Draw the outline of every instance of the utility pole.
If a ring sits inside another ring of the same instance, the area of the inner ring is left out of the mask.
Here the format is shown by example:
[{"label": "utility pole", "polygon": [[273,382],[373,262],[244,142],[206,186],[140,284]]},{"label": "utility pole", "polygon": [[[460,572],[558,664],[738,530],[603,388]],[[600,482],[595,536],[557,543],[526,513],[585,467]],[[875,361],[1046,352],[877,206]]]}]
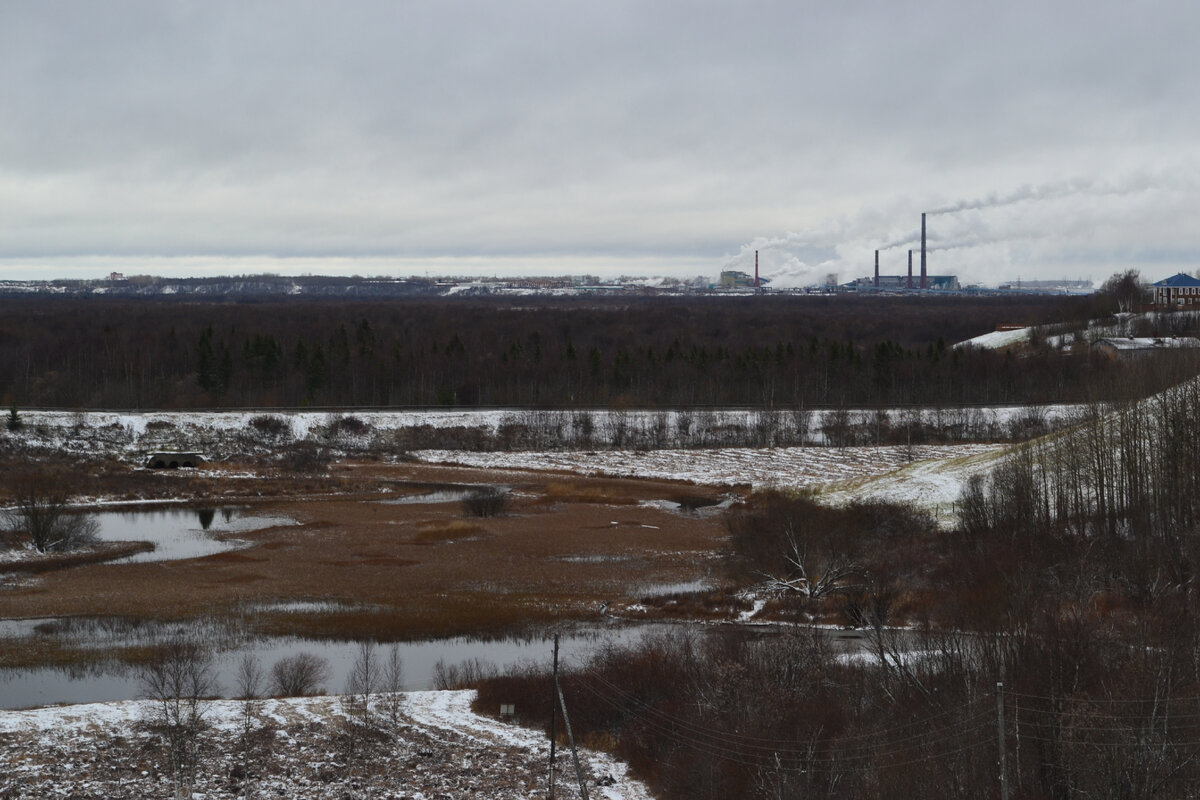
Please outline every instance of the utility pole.
[{"label": "utility pole", "polygon": [[579,759],[570,723],[564,696],[560,685],[556,682],[556,687],[557,693],[564,719],[564,725],[568,734],[568,738],[571,749],[574,766],[580,790],[583,800],[589,800],[585,780]]},{"label": "utility pole", "polygon": [[999,763],[1000,791],[1001,800],[1008,800],[1009,796],[1007,782],[1006,763],[1005,740],[1004,709],[1004,682],[997,682],[997,709],[998,731]]},{"label": "utility pole", "polygon": [[550,740],[549,800],[555,800],[555,767],[557,706],[555,694],[558,684],[558,668],[559,636],[556,632],[554,636],[553,661],[553,674]]}]

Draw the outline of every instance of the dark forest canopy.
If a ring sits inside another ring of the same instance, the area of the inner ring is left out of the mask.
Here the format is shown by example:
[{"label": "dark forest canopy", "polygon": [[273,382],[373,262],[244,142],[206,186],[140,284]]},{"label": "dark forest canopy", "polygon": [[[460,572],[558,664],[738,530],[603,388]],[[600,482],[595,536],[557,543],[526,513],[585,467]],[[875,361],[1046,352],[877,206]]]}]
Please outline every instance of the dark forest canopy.
[{"label": "dark forest canopy", "polygon": [[0,299],[0,392],[6,404],[72,408],[350,405],[644,406],[719,405],[808,406],[1049,402],[1081,399],[1110,390],[1121,367],[1103,359],[1046,350],[1019,357],[1010,353],[952,349],[951,343],[990,331],[999,323],[1036,324],[1088,316],[1093,299],[1053,297],[750,297],[425,299],[386,302],[289,300],[239,302],[48,298]]}]

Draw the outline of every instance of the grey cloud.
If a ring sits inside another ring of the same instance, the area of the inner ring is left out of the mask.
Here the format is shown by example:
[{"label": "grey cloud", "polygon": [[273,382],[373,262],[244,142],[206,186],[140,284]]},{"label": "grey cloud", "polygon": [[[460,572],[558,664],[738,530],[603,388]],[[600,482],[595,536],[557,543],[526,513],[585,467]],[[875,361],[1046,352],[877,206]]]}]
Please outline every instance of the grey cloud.
[{"label": "grey cloud", "polygon": [[[0,4],[0,164],[0,256],[157,255],[517,256],[591,254],[710,258],[712,274],[764,242],[778,271],[855,270],[862,252],[910,243],[922,210],[984,211],[984,206],[1041,202],[1055,232],[1120,221],[1119,176],[1147,175],[1150,195],[1200,157],[1192,91],[1199,73],[1189,38],[1200,13],[1183,4],[1093,3],[1085,15],[1065,4],[891,3],[866,8],[814,3],[643,3],[159,2],[75,3]],[[938,228],[961,243],[1028,239],[1027,221],[1002,215],[941,222]],[[1192,240],[1159,221],[1175,253]],[[1179,214],[1186,203],[1160,201],[1162,214]],[[1195,200],[1195,185],[1169,189]]]}]

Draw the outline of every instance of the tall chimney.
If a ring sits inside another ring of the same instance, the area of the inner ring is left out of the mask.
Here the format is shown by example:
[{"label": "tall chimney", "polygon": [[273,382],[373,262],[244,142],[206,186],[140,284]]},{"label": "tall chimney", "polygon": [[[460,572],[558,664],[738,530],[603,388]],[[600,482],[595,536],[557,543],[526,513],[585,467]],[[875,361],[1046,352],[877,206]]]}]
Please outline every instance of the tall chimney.
[{"label": "tall chimney", "polygon": [[755,279],[754,284],[755,288],[759,288],[759,263],[758,252],[756,249],[755,254]]},{"label": "tall chimney", "polygon": [[913,252],[910,248],[908,251],[908,265],[907,286],[908,290],[913,288]]},{"label": "tall chimney", "polygon": [[926,237],[926,213],[923,212],[921,216],[922,223],[921,240],[921,260],[920,287],[923,291],[928,288],[927,277]]},{"label": "tall chimney", "polygon": [[880,284],[879,269],[879,250],[875,250],[874,255],[875,259],[874,270],[874,288],[878,289]]}]

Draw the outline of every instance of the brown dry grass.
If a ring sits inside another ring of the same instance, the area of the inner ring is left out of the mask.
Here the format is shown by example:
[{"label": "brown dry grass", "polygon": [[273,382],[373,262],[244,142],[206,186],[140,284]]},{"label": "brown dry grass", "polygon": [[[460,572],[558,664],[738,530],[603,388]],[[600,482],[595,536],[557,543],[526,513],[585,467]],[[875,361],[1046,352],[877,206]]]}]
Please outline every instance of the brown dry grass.
[{"label": "brown dry grass", "polygon": [[[164,620],[212,615],[240,618],[248,607],[299,600],[330,600],[352,608],[343,611],[253,615],[264,632],[351,638],[362,636],[401,638],[502,632],[561,619],[596,619],[602,602],[626,598],[646,584],[696,580],[706,575],[727,537],[721,521],[636,505],[638,501],[707,490],[666,481],[609,480],[513,471],[502,472],[413,464],[337,464],[317,495],[283,494],[261,504],[261,512],[289,516],[302,524],[237,535],[253,543],[246,549],[185,561],[88,565],[46,573],[0,593],[0,618],[104,614]],[[517,500],[506,514],[481,523],[462,519],[459,504],[413,505],[378,503],[390,489],[414,483],[501,483],[513,487]],[[271,476],[261,486],[246,478],[216,483],[213,496],[227,497],[226,491],[247,497],[279,487]],[[158,474],[141,473],[150,484],[159,480]],[[354,493],[330,494],[340,487],[351,487]]]},{"label": "brown dry grass", "polygon": [[419,527],[419,531],[413,539],[413,544],[429,545],[468,539],[475,539],[485,534],[485,529],[482,525],[462,520],[433,520],[422,523]]},{"label": "brown dry grass", "polygon": [[152,549],[152,545],[142,542],[124,542],[99,544],[83,550],[41,554],[18,561],[4,562],[0,556],[0,573],[9,572],[21,572],[35,574],[42,573],[94,564],[99,564],[126,557]]},{"label": "brown dry grass", "polygon": [[555,481],[547,484],[541,496],[544,503],[585,503],[619,505],[635,504],[637,500],[626,495],[615,492],[612,488],[605,485],[582,481],[574,482]]}]

